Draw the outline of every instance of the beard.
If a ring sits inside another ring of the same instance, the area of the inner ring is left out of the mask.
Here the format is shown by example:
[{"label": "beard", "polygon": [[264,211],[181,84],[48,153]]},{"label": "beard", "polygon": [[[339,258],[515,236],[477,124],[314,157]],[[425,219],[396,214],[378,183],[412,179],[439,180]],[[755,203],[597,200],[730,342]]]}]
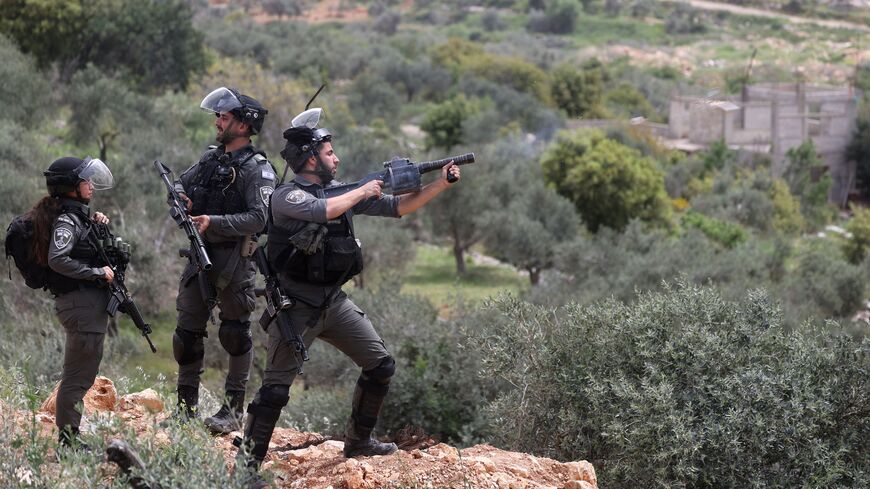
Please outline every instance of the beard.
[{"label": "beard", "polygon": [[221,131],[219,130],[216,136],[216,141],[220,144],[225,145],[232,141],[240,136],[240,134],[237,130],[236,126],[234,122],[228,124],[225,129]]},{"label": "beard", "polygon": [[334,178],[335,174],[335,170],[330,170],[322,161],[318,155],[317,158],[317,166],[315,170],[316,174],[320,177],[322,184],[325,185],[331,182]]}]

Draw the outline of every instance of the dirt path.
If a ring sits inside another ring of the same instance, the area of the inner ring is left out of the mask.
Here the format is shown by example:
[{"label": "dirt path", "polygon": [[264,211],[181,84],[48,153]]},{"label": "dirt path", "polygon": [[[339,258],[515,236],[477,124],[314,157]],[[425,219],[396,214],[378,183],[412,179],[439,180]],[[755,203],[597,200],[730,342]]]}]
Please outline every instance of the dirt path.
[{"label": "dirt path", "polygon": [[746,7],[730,4],[701,0],[685,0],[685,2],[696,8],[703,10],[725,11],[736,14],[743,15],[757,16],[782,19],[789,22],[807,24],[814,24],[831,28],[839,28],[856,30],[870,32],[870,27],[863,25],[846,21],[823,19],[819,19],[789,15],[784,13],[756,8]]}]

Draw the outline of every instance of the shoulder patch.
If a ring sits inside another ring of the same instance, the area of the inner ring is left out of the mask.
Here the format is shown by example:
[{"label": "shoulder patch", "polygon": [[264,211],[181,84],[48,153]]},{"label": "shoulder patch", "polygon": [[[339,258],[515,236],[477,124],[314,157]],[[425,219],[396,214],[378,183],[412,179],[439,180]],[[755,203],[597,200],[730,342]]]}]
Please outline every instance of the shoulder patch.
[{"label": "shoulder patch", "polygon": [[304,201],[307,195],[305,191],[297,189],[289,192],[285,198],[286,202],[293,204],[298,204]]},{"label": "shoulder patch", "polygon": [[54,244],[57,249],[63,249],[68,246],[71,241],[72,237],[72,233],[69,229],[65,228],[56,228],[54,234]]},{"label": "shoulder patch", "polygon": [[264,179],[271,180],[275,180],[276,176],[274,172],[270,169],[265,168],[261,170],[261,178]]},{"label": "shoulder patch", "polygon": [[259,193],[262,200],[264,204],[268,206],[270,195],[274,192],[274,188],[270,186],[261,186],[259,189]]},{"label": "shoulder patch", "polygon": [[76,225],[72,218],[65,214],[60,214],[62,215],[58,216],[57,221],[65,223],[74,226]]}]

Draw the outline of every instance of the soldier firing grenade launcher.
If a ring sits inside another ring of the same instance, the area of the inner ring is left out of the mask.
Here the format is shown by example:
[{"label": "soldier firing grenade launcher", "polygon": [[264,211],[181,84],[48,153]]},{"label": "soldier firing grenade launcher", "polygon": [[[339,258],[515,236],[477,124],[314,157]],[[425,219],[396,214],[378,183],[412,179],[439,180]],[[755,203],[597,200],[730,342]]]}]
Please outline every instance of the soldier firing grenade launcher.
[{"label": "soldier firing grenade launcher", "polygon": [[113,236],[106,224],[93,223],[89,228],[88,236],[94,246],[98,251],[102,261],[112,268],[114,275],[114,280],[109,284],[110,298],[105,311],[113,318],[118,311],[126,313],[147,341],[152,352],[156,353],[156,348],[149,336],[152,332],[150,325],[146,323],[142,315],[125,284],[126,267],[129,261],[131,247],[119,237]]},{"label": "soldier firing grenade launcher", "polygon": [[190,242],[190,249],[180,251],[178,255],[191,259],[198,269],[207,271],[212,268],[212,263],[206,250],[204,242],[195,224],[191,219],[187,212],[186,205],[170,180],[171,170],[158,160],[154,160],[154,165],[160,175],[162,180],[168,191],[171,201],[170,215],[175,221],[185,232]]},{"label": "soldier firing grenade launcher", "polygon": [[301,334],[296,331],[290,319],[289,311],[295,305],[295,301],[282,292],[275,274],[268,262],[266,254],[261,246],[253,252],[253,257],[258,269],[265,279],[265,288],[255,290],[255,296],[260,297],[266,297],[267,306],[258,322],[265,332],[272,322],[276,322],[281,336],[287,346],[292,349],[298,360],[298,374],[303,375],[303,363],[310,359]]},{"label": "soldier firing grenade launcher", "polygon": [[[474,152],[442,159],[415,164],[406,158],[398,158],[384,163],[384,170],[366,175],[363,179],[352,183],[324,188],[324,196],[328,198],[344,194],[359,187],[372,180],[382,180],[384,184],[384,189],[388,189],[394,196],[418,191],[422,188],[421,175],[428,172],[439,170],[452,161],[457,165],[474,163],[475,159]],[[448,181],[452,183],[457,180],[448,174]]]}]

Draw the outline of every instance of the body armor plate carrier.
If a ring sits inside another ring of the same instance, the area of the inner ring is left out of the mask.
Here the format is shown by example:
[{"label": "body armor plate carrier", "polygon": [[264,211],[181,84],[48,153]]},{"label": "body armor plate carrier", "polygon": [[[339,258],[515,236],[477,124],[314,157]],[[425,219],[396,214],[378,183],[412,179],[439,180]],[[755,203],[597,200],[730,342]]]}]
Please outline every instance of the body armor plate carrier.
[{"label": "body armor plate carrier", "polygon": [[269,217],[268,244],[267,248],[269,261],[276,270],[286,273],[295,281],[317,285],[332,286],[339,286],[361,272],[363,268],[362,252],[355,238],[352,223],[348,213],[343,214],[340,218],[331,220],[324,226],[326,230],[322,244],[312,254],[307,254],[293,246],[292,239],[295,234],[275,225],[270,212]]}]

